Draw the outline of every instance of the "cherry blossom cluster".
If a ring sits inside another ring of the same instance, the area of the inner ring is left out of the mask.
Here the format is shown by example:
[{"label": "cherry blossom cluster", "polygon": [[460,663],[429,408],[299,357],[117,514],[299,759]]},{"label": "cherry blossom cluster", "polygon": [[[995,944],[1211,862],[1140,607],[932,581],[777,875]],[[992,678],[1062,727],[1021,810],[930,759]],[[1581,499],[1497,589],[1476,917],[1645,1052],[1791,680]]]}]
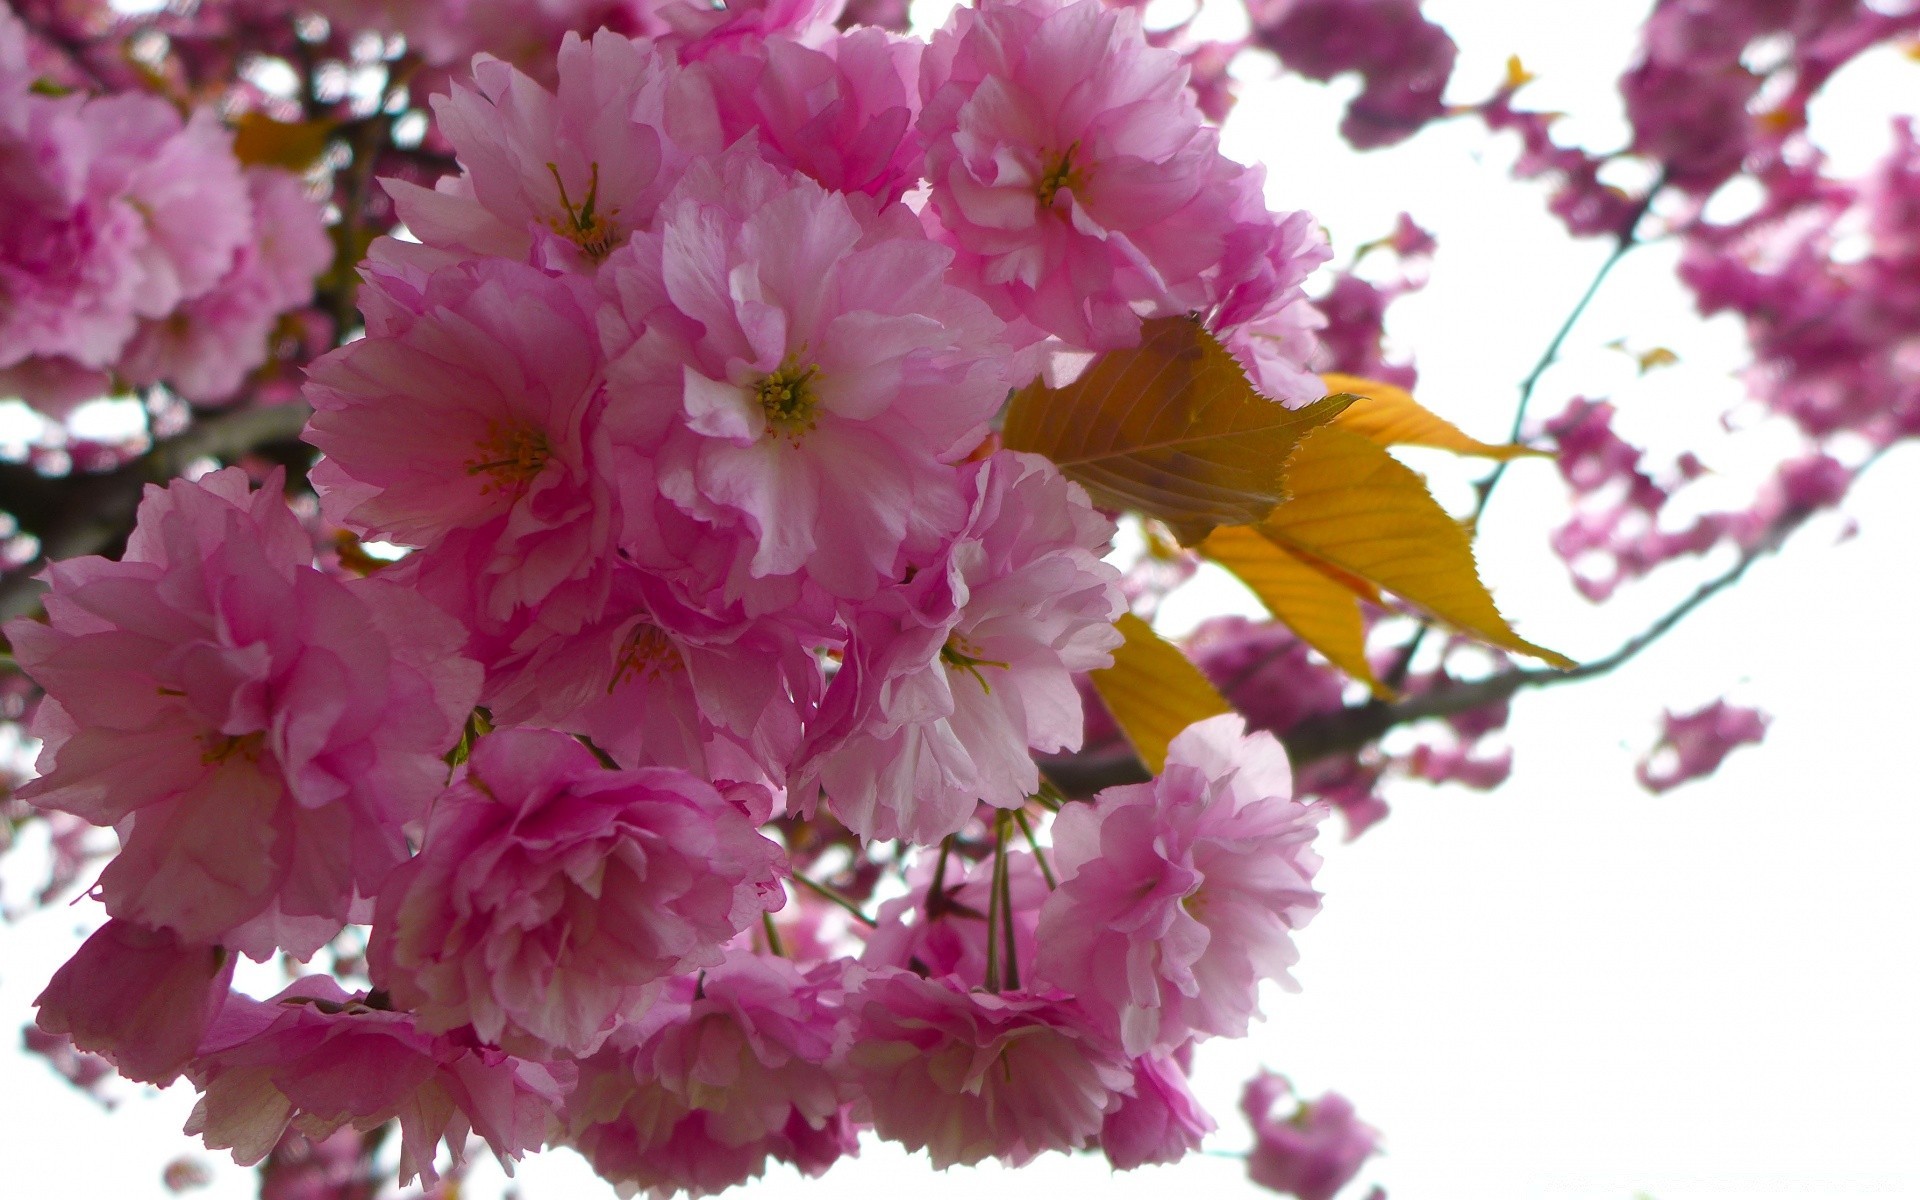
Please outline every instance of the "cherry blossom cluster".
[{"label": "cherry blossom cluster", "polygon": [[316,205],[299,176],[270,167],[243,168],[232,152],[232,136],[212,109],[198,106],[185,115],[161,96],[129,91],[94,96],[67,86],[57,61],[44,54],[11,9],[0,8],[0,210],[7,213],[0,240],[0,387],[55,415],[108,390],[111,377],[140,385],[163,381],[189,400],[208,404],[234,398],[248,372],[268,361],[270,336],[280,315],[308,303],[315,278],[334,258]]},{"label": "cherry blossom cluster", "polygon": [[[309,369],[318,518],[288,507],[282,474],[230,468],[148,489],[122,556],[69,558],[49,568],[45,619],[6,626],[18,663],[39,685],[40,776],[20,796],[120,836],[94,891],[109,917],[40,996],[40,1025],[147,1083],[186,1077],[201,1094],[188,1128],[244,1163],[398,1121],[403,1176],[433,1180],[442,1143],[457,1157],[471,1132],[503,1158],[568,1144],[624,1188],[707,1195],[784,1162],[817,1175],[872,1131],[949,1165],[1098,1147],[1118,1168],[1179,1159],[1213,1126],[1185,1086],[1194,1043],[1246,1034],[1263,980],[1289,984],[1293,933],[1317,911],[1315,833],[1325,809],[1296,797],[1280,744],[1225,715],[1175,737],[1159,777],[1066,803],[1034,760],[1082,745],[1080,674],[1110,664],[1126,599],[1106,554],[1114,523],[1045,459],[1000,449],[991,425],[1010,391],[1136,341],[1148,317],[1203,320],[1278,403],[1319,396],[1304,278],[1327,255],[1308,216],[1267,211],[1260,173],[1221,156],[1177,52],[1149,44],[1136,15],[1089,0],[1003,0],[957,13],[929,42],[835,22],[836,5],[661,9],[658,37],[567,36],[540,77],[483,54],[433,107],[459,173],[386,185],[405,233],[372,244],[358,298],[365,331]],[[234,986],[240,964],[332,957],[266,1000]],[[325,528],[344,529],[353,554],[316,553]],[[145,261],[180,264],[155,224]],[[184,224],[181,254],[210,246]]]}]

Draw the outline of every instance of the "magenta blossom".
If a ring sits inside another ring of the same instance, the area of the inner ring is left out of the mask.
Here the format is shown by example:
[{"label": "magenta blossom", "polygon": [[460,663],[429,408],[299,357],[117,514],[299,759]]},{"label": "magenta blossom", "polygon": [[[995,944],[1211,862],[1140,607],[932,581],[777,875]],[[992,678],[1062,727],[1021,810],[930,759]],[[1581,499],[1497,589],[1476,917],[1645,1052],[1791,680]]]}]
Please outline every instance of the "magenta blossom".
[{"label": "magenta blossom", "polygon": [[1120,636],[1111,624],[1123,609],[1115,568],[1100,561],[1113,525],[1093,510],[1083,491],[1039,457],[999,452],[970,467],[965,479],[973,511],[942,557],[854,614],[852,646],[823,703],[796,789],[805,804],[822,784],[836,817],[869,840],[899,837],[927,845],[961,829],[979,802],[1016,808],[1040,786],[1031,753],[1077,749],[1084,724],[1072,674],[1109,665]]},{"label": "magenta blossom", "polygon": [[1201,1140],[1217,1126],[1189,1090],[1187,1065],[1191,1052],[1177,1052],[1171,1056],[1149,1056],[1134,1059],[1134,1088],[1104,1120],[1100,1140],[1101,1148],[1116,1170],[1131,1170],[1143,1165],[1175,1163],[1200,1147]]},{"label": "magenta blossom", "polygon": [[[741,144],[715,162],[696,164],[664,206],[652,233],[632,240],[600,273],[620,312],[602,319],[619,357],[610,366],[607,423],[619,475],[651,471],[663,498],[712,530],[709,539],[733,548],[719,598],[729,604],[758,589],[760,580],[801,574],[834,596],[860,600],[897,575],[903,551],[926,553],[963,517],[954,462],[976,447],[1008,389],[997,322],[979,301],[944,281],[950,252],[929,240],[906,209],[893,205],[876,217],[866,199],[827,192],[808,178],[781,174]],[[770,592],[758,612],[778,606]]]},{"label": "magenta blossom", "polygon": [[1286,971],[1297,957],[1288,932],[1305,924],[1320,906],[1310,881],[1320,862],[1310,845],[1323,812],[1293,799],[1286,753],[1270,733],[1245,734],[1243,718],[1229,713],[1193,725],[1171,742],[1164,772],[1152,783],[1109,788],[1089,803],[1064,808],[1053,828],[1059,887],[1041,908],[1038,977],[1074,992],[1088,1008],[1111,1018],[1130,1055],[1172,1049],[1197,1034],[1243,1036],[1257,1008],[1257,984],[1269,978],[1291,983]]},{"label": "magenta blossom", "polygon": [[343,583],[312,568],[312,544],[283,501],[279,473],[251,495],[243,471],[233,469],[147,491],[123,559],[74,558],[49,568],[48,624],[20,619],[5,628],[23,668],[48,691],[35,717],[42,777],[18,792],[35,804],[117,827],[123,847],[101,874],[100,894],[110,914],[199,943],[220,943],[263,961],[279,948],[304,958],[330,938],[408,852],[403,832],[445,780],[444,752],[454,742],[477,694],[478,672],[455,651],[460,637],[453,624],[415,596],[375,578]]},{"label": "magenta blossom", "polygon": [[704,78],[682,71],[673,58],[650,45],[603,29],[587,41],[570,32],[559,49],[557,90],[551,91],[508,64],[485,54],[475,60],[471,85],[455,82],[449,95],[433,99],[441,131],[456,151],[463,174],[445,177],[433,191],[399,180],[387,182],[402,220],[427,245],[466,255],[535,260],[548,268],[591,271],[636,230],[646,226],[694,154],[717,153],[724,144]]},{"label": "magenta blossom", "polygon": [[348,995],[328,976],[306,976],[266,1003],[237,994],[230,996],[186,1073],[202,1095],[187,1123],[187,1133],[201,1135],[210,1148],[230,1149],[236,1162],[249,1166],[268,1155],[289,1125],[314,1142],[346,1126],[365,1132],[397,1119],[401,1130],[401,1179],[435,1180],[434,1156],[443,1139],[457,1160],[470,1130],[484,1138],[503,1161],[545,1144],[558,1106],[574,1080],[572,1064],[528,1062],[472,1042],[470,1033],[434,1036],[421,1031],[408,1015],[371,1006],[365,997]]},{"label": "magenta blossom", "polygon": [[576,1145],[609,1179],[662,1192],[678,1187],[696,1194],[712,1193],[761,1174],[768,1159],[820,1167],[818,1152],[841,1139],[846,1129],[844,1107],[853,1094],[838,1065],[850,1035],[845,1015],[844,960],[803,972],[785,960],[736,951],[718,968],[674,981],[672,993],[637,1026],[627,1027],[601,1054],[583,1064],[581,1084],[568,1108]]},{"label": "magenta blossom", "polygon": [[1376,1152],[1378,1133],[1356,1119],[1352,1104],[1336,1093],[1329,1093],[1316,1101],[1299,1103],[1290,1116],[1277,1116],[1273,1107],[1291,1091],[1286,1079],[1264,1071],[1248,1083],[1240,1105],[1253,1126],[1256,1142],[1248,1160],[1248,1176],[1257,1184],[1303,1200],[1329,1200],[1354,1177],[1365,1160]]},{"label": "magenta blossom", "polygon": [[756,832],[748,817],[707,784],[668,767],[610,772],[574,739],[550,731],[502,730],[477,741],[464,779],[436,802],[420,854],[393,872],[380,896],[369,960],[374,978],[431,1033],[471,1024],[481,1039],[529,1055],[592,1053],[621,1020],[642,1011],[666,976],[722,962],[721,944],[785,900],[775,873],[782,863],[779,847]]},{"label": "magenta blossom", "polygon": [[126,921],[110,920],[92,935],[54,977],[36,1000],[39,1027],[50,1033],[67,1035],[78,1048],[102,1054],[127,1078],[163,1086],[175,1079],[189,1060],[226,997],[235,957],[217,946],[186,944],[169,932],[149,930]]},{"label": "magenta blossom", "polygon": [[1070,998],[1058,993],[973,993],[902,970],[887,970],[867,977],[852,1002],[856,1032],[847,1063],[864,1096],[863,1109],[878,1134],[914,1150],[926,1148],[936,1170],[993,1157],[1017,1167],[1045,1152],[1081,1149],[1100,1133],[1104,1119],[1133,1085],[1129,1064]]},{"label": "magenta blossom", "polygon": [[1235,220],[1235,203],[1259,178],[1218,154],[1216,131],[1202,121],[1177,51],[1148,46],[1136,11],[1111,9],[1099,0],[1009,0],[977,8],[959,7],[925,52],[921,83],[924,105],[921,119],[934,212],[959,253],[956,269],[1009,318],[1017,314],[1075,346],[1102,350],[1137,342],[1141,312],[1165,314],[1202,308],[1210,301],[1203,275],[1219,265]]},{"label": "magenta blossom", "polygon": [[404,261],[372,273],[368,336],[338,349],[310,367],[306,394],[316,410],[305,436],[327,456],[310,473],[330,518],[366,536],[439,551],[456,560],[444,568],[471,580],[473,612],[458,613],[466,625],[498,626],[532,605],[563,630],[596,613],[604,593],[616,519],[598,448],[598,415],[604,399],[590,288],[503,259],[416,273]]}]

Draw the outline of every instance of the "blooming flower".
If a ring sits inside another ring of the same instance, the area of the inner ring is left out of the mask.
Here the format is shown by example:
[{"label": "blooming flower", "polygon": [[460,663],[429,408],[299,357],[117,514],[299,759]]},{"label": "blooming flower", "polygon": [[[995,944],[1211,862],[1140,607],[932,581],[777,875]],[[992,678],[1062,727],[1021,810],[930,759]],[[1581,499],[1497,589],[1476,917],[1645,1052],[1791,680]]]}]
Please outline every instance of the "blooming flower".
[{"label": "blooming flower", "polygon": [[1038,977],[1071,991],[1092,1009],[1110,1014],[1131,1056],[1174,1048],[1196,1033],[1244,1036],[1262,977],[1290,982],[1285,971],[1297,957],[1287,932],[1304,924],[1319,907],[1309,882],[1320,861],[1309,847],[1322,812],[1290,798],[1290,774],[1284,751],[1269,733],[1244,734],[1244,719],[1229,713],[1193,725],[1171,742],[1164,772],[1152,783],[1109,788],[1089,804],[1065,808],[1054,824],[1055,862],[1061,883],[1041,908]]},{"label": "blooming flower", "polygon": [[975,447],[1008,388],[998,344],[999,325],[978,301],[943,281],[949,252],[927,239],[903,207],[876,215],[804,177],[787,177],[738,145],[715,163],[696,164],[664,206],[653,233],[633,240],[601,273],[627,333],[610,369],[607,426],[624,476],[630,457],[652,472],[661,495],[733,549],[718,599],[734,603],[767,578],[802,574],[833,596],[858,600],[897,574],[902,549],[926,552],[961,518],[954,461]]},{"label": "blooming flower", "polygon": [[1242,1109],[1253,1126],[1256,1142],[1248,1158],[1248,1175],[1255,1183],[1304,1200],[1329,1200],[1354,1177],[1365,1160],[1376,1152],[1377,1132],[1357,1120],[1351,1102],[1332,1092],[1313,1102],[1299,1104],[1291,1117],[1279,1117],[1271,1110],[1290,1090],[1284,1078],[1264,1072],[1249,1082],[1243,1094]]},{"label": "blooming flower", "polygon": [[857,1028],[847,1063],[864,1096],[861,1110],[881,1137],[899,1142],[911,1150],[926,1149],[936,1170],[995,1157],[1017,1167],[1044,1152],[1080,1149],[1099,1133],[1104,1119],[1133,1083],[1128,1063],[1070,999],[1058,993],[973,993],[900,969],[871,974],[850,1002]]},{"label": "blooming flower", "polygon": [[436,802],[420,854],[393,871],[381,893],[369,957],[373,977],[431,1033],[471,1024],[481,1038],[524,1054],[593,1053],[621,1019],[637,1015],[668,975],[722,962],[721,944],[785,899],[775,874],[781,850],[714,789],[681,771],[661,768],[609,772],[573,738],[549,731],[501,730],[478,740],[465,778]]},{"label": "blooming flower", "polygon": [[472,578],[474,611],[458,613],[466,625],[499,626],[534,605],[563,631],[596,613],[604,594],[616,516],[596,445],[603,392],[591,293],[585,285],[504,260],[488,260],[415,274],[400,266],[372,273],[369,333],[310,366],[306,394],[316,410],[305,436],[327,456],[311,473],[329,517],[365,536],[444,551],[451,570]]},{"label": "blooming flower", "polygon": [[1148,46],[1136,11],[1111,9],[1098,0],[1011,0],[977,8],[959,7],[925,52],[921,81],[924,105],[919,127],[926,141],[933,210],[959,254],[955,267],[1007,316],[1017,315],[1077,346],[1100,350],[1136,342],[1142,307],[1162,315],[1200,308],[1208,301],[1202,275],[1219,263],[1231,228],[1233,184],[1247,172],[1218,155],[1216,132],[1201,120],[1177,52]]},{"label": "blooming flower", "polygon": [[559,48],[557,86],[552,92],[509,64],[484,54],[474,62],[472,84],[455,83],[448,95],[433,98],[441,132],[452,145],[463,170],[430,190],[398,180],[387,183],[402,221],[426,244],[468,255],[535,260],[550,268],[590,271],[650,219],[694,153],[716,153],[723,144],[703,78],[682,71],[672,57],[645,43],[602,29],[588,41],[570,31]]},{"label": "blooming flower", "polygon": [[344,1126],[364,1132],[397,1119],[402,1132],[400,1179],[435,1180],[434,1155],[443,1140],[458,1159],[470,1130],[481,1135],[504,1161],[544,1144],[558,1105],[573,1081],[572,1064],[527,1062],[455,1035],[428,1035],[407,1015],[371,1006],[365,997],[348,995],[329,977],[307,975],[265,1003],[237,994],[229,997],[186,1074],[202,1094],[185,1127],[212,1148],[230,1149],[237,1164],[252,1165],[271,1151],[289,1125],[316,1143]]},{"label": "blooming flower", "polygon": [[622,1031],[606,1050],[583,1065],[582,1083],[569,1106],[574,1142],[607,1178],[664,1192],[677,1187],[698,1194],[715,1192],[761,1174],[768,1158],[818,1166],[817,1152],[845,1135],[844,1106],[852,1094],[838,1067],[850,1033],[843,1012],[845,959],[804,972],[785,960],[736,951],[716,968],[673,982],[671,993],[638,1025]]},{"label": "blooming flower", "polygon": [[110,914],[199,943],[221,943],[263,962],[278,947],[304,958],[329,938],[407,853],[401,825],[417,817],[445,777],[441,754],[453,743],[477,693],[478,671],[456,653],[458,630],[423,601],[376,578],[344,583],[313,569],[311,541],[284,505],[278,473],[251,495],[243,471],[229,470],[147,491],[123,559],[73,558],[49,568],[48,624],[16,620],[5,629],[23,668],[48,691],[33,724],[43,742],[39,779],[19,790],[30,802],[118,828],[123,848],[101,873],[100,892]]},{"label": "blooming flower", "polygon": [[127,921],[111,920],[94,933],[57,973],[35,1001],[41,1030],[70,1037],[77,1048],[103,1054],[127,1078],[163,1086],[178,1077],[226,997],[235,957],[217,946],[186,944],[170,933],[146,929]]},{"label": "blooming flower", "polygon": [[1017,807],[1040,786],[1031,753],[1077,748],[1083,727],[1072,673],[1107,666],[1121,637],[1111,624],[1123,607],[1115,582],[1119,572],[1098,558],[1113,530],[1077,487],[1039,457],[1000,452],[970,467],[966,479],[973,511],[940,558],[854,614],[852,645],[809,736],[813,748],[795,786],[803,801],[823,784],[836,817],[863,837],[933,843],[963,827],[979,801],[1005,808]]}]

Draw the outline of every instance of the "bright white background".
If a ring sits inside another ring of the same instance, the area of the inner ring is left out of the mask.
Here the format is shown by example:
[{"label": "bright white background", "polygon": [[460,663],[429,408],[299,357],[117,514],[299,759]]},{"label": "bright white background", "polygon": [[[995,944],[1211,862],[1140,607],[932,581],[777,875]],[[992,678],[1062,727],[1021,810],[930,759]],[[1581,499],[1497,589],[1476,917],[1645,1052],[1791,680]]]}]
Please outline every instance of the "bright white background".
[{"label": "bright white background", "polygon": [[[1920,971],[1920,811],[1912,682],[1920,673],[1910,597],[1920,553],[1918,457],[1910,448],[1886,457],[1846,504],[1860,532],[1843,541],[1844,517],[1817,521],[1658,647],[1612,677],[1518,698],[1510,733],[1519,756],[1511,782],[1491,795],[1406,783],[1393,788],[1394,815],[1355,844],[1326,843],[1325,912],[1300,936],[1302,993],[1267,995],[1268,1022],[1248,1041],[1203,1048],[1195,1086],[1223,1124],[1210,1153],[1173,1168],[1115,1177],[1094,1157],[933,1175],[921,1159],[875,1144],[816,1184],[779,1174],[741,1196],[1163,1196],[1170,1186],[1211,1195],[1258,1195],[1230,1154],[1248,1142],[1233,1106],[1242,1080],[1262,1064],[1286,1072],[1308,1096],[1337,1088],[1386,1139],[1349,1197],[1377,1181],[1399,1200],[1920,1196]],[[1570,243],[1545,214],[1540,193],[1506,181],[1514,146],[1465,121],[1430,129],[1408,147],[1358,158],[1331,137],[1349,88],[1275,82],[1254,62],[1227,140],[1231,154],[1269,162],[1273,205],[1313,210],[1343,256],[1407,210],[1441,237],[1430,288],[1396,305],[1391,333],[1419,358],[1422,400],[1483,437],[1503,436],[1515,387],[1606,251],[1599,243]],[[1583,322],[1535,402],[1545,416],[1575,393],[1613,397],[1629,434],[1672,447],[1704,443],[1730,506],[1749,497],[1756,464],[1706,439],[1740,395],[1738,328],[1696,319],[1671,277],[1672,252],[1657,245],[1630,257]],[[192,1100],[182,1085],[161,1096],[133,1089],[110,1120],[33,1058],[5,1057],[0,1089],[9,1196],[155,1198],[164,1162],[198,1150],[176,1132]],[[1426,8],[1462,45],[1454,97],[1486,95],[1514,52],[1541,78],[1524,96],[1530,107],[1568,111],[1559,135],[1604,148],[1625,139],[1611,82],[1629,58],[1643,3],[1432,0]],[[1605,652],[1691,588],[1684,569],[1596,609],[1576,599],[1545,545],[1545,522],[1565,507],[1552,467],[1535,461],[1510,472],[1481,534],[1483,573],[1524,635],[1583,658]],[[1689,709],[1724,694],[1774,714],[1766,744],[1737,752],[1712,779],[1651,798],[1630,777],[1663,708]],[[1884,114],[1920,107],[1920,65],[1884,50],[1840,76],[1816,116],[1816,135],[1844,169],[1863,169],[1889,144]],[[12,1028],[93,915],[83,904],[0,930],[0,1027]],[[550,1154],[524,1165],[518,1187],[526,1200],[605,1195],[571,1154]],[[1171,629],[1248,601],[1217,582],[1168,605]],[[1681,364],[1641,379],[1616,340],[1677,350]],[[251,1173],[225,1168],[206,1196],[252,1196]],[[468,1194],[496,1192],[485,1172]]]}]

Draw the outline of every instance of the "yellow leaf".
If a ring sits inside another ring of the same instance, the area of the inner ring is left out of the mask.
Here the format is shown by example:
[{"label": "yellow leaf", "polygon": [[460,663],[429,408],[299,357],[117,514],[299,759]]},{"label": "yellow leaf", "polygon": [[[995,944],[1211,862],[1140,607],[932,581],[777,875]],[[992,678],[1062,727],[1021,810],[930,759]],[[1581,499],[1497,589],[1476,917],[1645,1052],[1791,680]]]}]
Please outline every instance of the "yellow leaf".
[{"label": "yellow leaf", "polygon": [[1179,648],[1159,636],[1146,622],[1128,612],[1115,623],[1126,639],[1114,652],[1114,667],[1090,673],[1093,684],[1112,716],[1147,767],[1156,775],[1164,768],[1169,742],[1193,722],[1233,711],[1231,705]]},{"label": "yellow leaf", "polygon": [[1284,549],[1316,558],[1370,582],[1477,639],[1567,668],[1576,665],[1571,659],[1519,638],[1500,614],[1478,576],[1469,539],[1456,521],[1432,499],[1420,477],[1364,436],[1342,428],[1328,426],[1304,438],[1286,465],[1287,499],[1258,530]]},{"label": "yellow leaf", "polygon": [[1335,425],[1361,435],[1382,446],[1415,445],[1501,460],[1544,453],[1518,445],[1485,443],[1471,437],[1451,423],[1421,406],[1406,390],[1390,384],[1349,375],[1329,374],[1321,376],[1329,392],[1352,394],[1359,398],[1333,420]]},{"label": "yellow leaf", "polygon": [[234,155],[243,165],[278,167],[294,171],[304,171],[320,159],[336,126],[330,121],[281,122],[257,111],[248,111],[234,120]]},{"label": "yellow leaf", "polygon": [[1258,523],[1281,500],[1281,466],[1303,435],[1336,416],[1351,400],[1334,395],[1293,411],[1257,393],[1232,355],[1193,319],[1176,317],[1147,321],[1138,347],[1104,353],[1075,382],[1056,390],[1037,381],[1012,397],[1001,434],[1007,447],[1046,455],[1104,505],[1134,510],[1163,520],[1184,544],[1195,544],[1217,525]]},{"label": "yellow leaf", "polygon": [[1515,91],[1538,77],[1526,69],[1518,55],[1509,55],[1506,64],[1506,78],[1504,86],[1507,91]]},{"label": "yellow leaf", "polygon": [[1375,678],[1365,653],[1365,630],[1355,593],[1325,572],[1322,564],[1306,562],[1250,527],[1223,527],[1215,530],[1199,548],[1201,553],[1226,568],[1250,588],[1274,616],[1342,671],[1366,684],[1382,700],[1393,699],[1393,692]]}]

